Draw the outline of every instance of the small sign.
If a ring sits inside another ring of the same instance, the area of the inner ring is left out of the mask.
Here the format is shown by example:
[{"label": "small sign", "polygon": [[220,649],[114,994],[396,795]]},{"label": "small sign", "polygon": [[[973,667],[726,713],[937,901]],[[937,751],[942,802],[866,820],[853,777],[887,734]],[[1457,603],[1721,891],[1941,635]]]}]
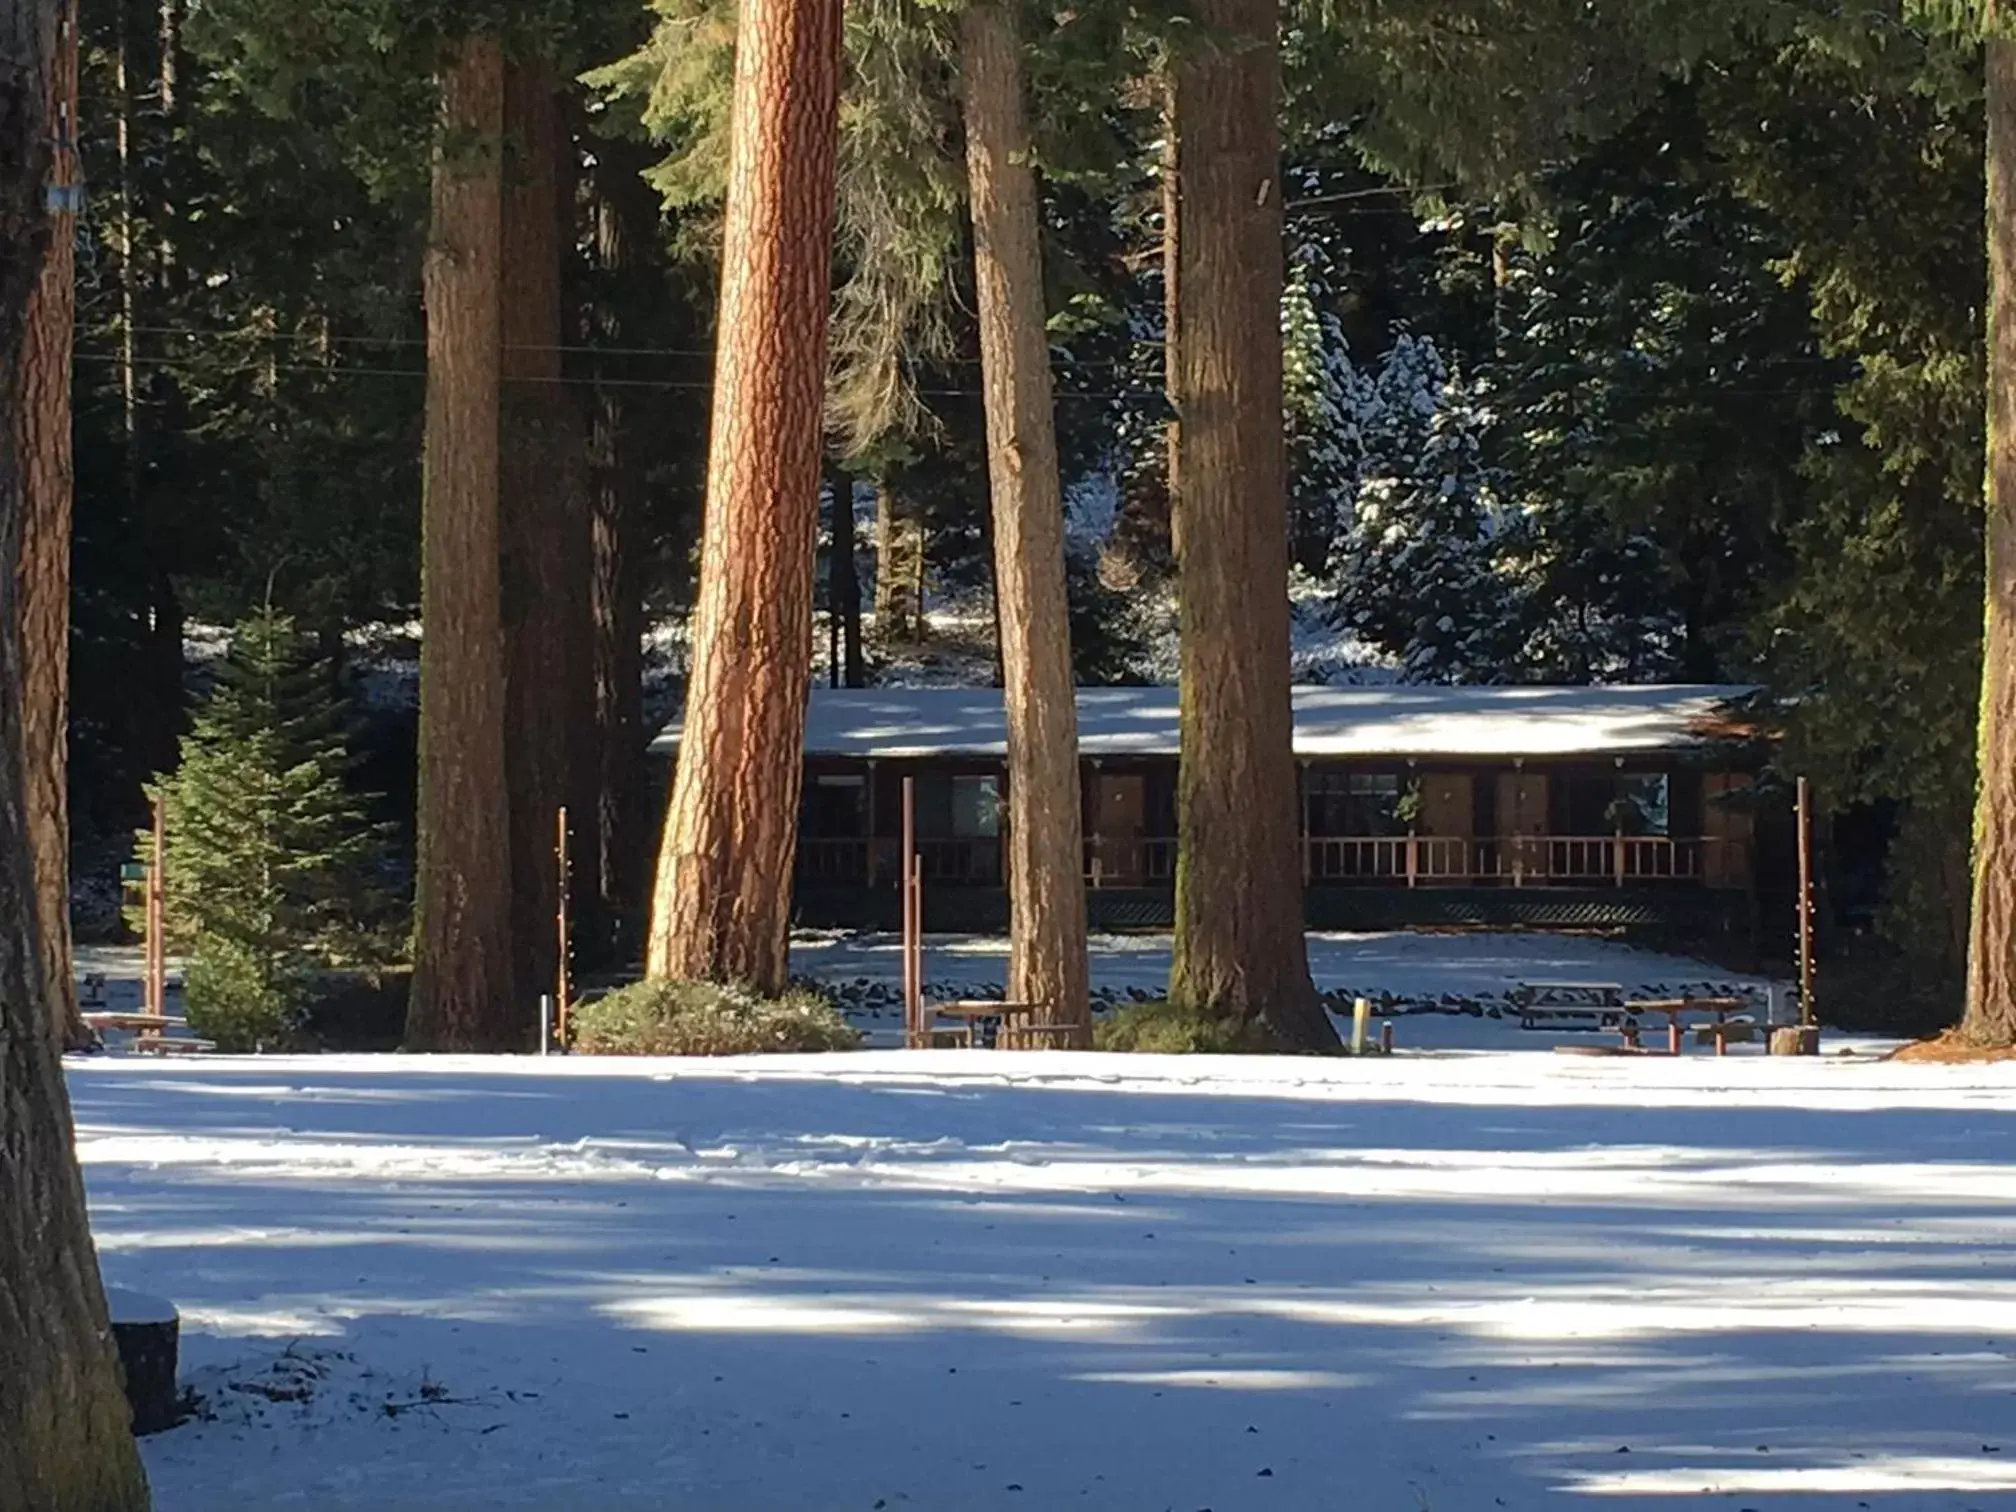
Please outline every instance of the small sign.
[{"label": "small sign", "polygon": [[122,865],[120,875],[122,882],[132,884],[144,883],[148,879],[149,869],[144,862],[130,862]]}]

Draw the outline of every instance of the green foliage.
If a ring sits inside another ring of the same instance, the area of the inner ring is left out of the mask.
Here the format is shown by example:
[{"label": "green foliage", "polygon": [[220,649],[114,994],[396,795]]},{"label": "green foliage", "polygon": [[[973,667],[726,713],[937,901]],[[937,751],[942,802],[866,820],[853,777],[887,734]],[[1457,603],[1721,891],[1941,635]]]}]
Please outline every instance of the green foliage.
[{"label": "green foliage", "polygon": [[325,969],[374,965],[388,956],[391,901],[384,890],[384,837],[346,786],[347,762],[337,703],[327,691],[327,668],[303,650],[287,617],[265,610],[238,625],[214,691],[181,744],[181,763],[158,788],[165,801],[167,926],[170,948],[188,953],[187,996],[191,1025],[227,1049],[250,1049],[284,1040],[297,1026]]},{"label": "green foliage", "polygon": [[600,1055],[703,1056],[842,1051],[859,1047],[860,1035],[846,1023],[830,999],[810,988],[794,988],[777,998],[765,998],[742,986],[647,978],[577,1007],[571,1015],[575,1050]]},{"label": "green foliage", "polygon": [[1266,1054],[1279,1049],[1268,1037],[1256,1033],[1250,1026],[1208,1015],[1164,1001],[1128,1004],[1094,1023],[1094,1048],[1103,1051],[1161,1054]]}]

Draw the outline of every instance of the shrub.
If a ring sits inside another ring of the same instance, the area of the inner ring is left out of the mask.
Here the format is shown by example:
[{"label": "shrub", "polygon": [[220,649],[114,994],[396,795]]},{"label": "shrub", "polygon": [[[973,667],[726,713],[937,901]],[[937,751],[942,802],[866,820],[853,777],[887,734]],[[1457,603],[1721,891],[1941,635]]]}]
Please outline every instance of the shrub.
[{"label": "shrub", "polygon": [[1215,1054],[1268,1053],[1277,1048],[1251,1027],[1213,1017],[1162,1000],[1127,1005],[1094,1025],[1094,1047],[1102,1051],[1175,1054]]},{"label": "shrub", "polygon": [[796,986],[777,998],[767,998],[744,986],[648,979],[577,1007],[571,1015],[575,1048],[586,1054],[618,1055],[713,1056],[759,1053],[821,1052],[855,1049],[861,1039],[829,999],[814,991]]}]

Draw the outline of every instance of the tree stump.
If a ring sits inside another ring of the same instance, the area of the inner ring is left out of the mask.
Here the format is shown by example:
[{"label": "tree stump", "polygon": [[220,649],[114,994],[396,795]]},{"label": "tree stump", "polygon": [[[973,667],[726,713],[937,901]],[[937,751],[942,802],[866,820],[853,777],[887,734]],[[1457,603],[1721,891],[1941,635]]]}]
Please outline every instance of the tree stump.
[{"label": "tree stump", "polygon": [[163,1299],[118,1288],[107,1288],[107,1299],[135,1436],[155,1433],[174,1426],[179,1421],[177,1375],[179,1344],[179,1317],[173,1304]]},{"label": "tree stump", "polygon": [[1795,1026],[1773,1028],[1769,1043],[1769,1053],[1774,1056],[1815,1056],[1819,1054],[1819,1031],[1817,1026]]}]

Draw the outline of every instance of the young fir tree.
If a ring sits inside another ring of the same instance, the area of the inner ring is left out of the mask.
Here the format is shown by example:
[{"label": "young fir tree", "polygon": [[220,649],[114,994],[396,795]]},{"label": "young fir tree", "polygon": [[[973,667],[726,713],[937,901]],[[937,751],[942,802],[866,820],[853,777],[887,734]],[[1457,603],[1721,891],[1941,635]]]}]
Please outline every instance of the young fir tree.
[{"label": "young fir tree", "polygon": [[1343,622],[1400,659],[1410,679],[1472,683],[1503,675],[1515,623],[1513,593],[1499,566],[1497,505],[1481,455],[1480,437],[1488,419],[1473,388],[1452,376],[1432,341],[1403,335],[1381,368],[1361,424],[1364,459],[1353,525],[1337,552],[1338,613]]},{"label": "young fir tree", "polygon": [[264,609],[237,626],[214,692],[181,742],[179,768],[159,785],[165,801],[167,922],[170,946],[189,955],[186,989],[191,1025],[225,1049],[250,1049],[285,1038],[311,1001],[317,971],[378,960],[387,901],[381,885],[385,838],[344,783],[349,764],[338,701],[329,692],[327,670],[308,652],[288,617]]}]

